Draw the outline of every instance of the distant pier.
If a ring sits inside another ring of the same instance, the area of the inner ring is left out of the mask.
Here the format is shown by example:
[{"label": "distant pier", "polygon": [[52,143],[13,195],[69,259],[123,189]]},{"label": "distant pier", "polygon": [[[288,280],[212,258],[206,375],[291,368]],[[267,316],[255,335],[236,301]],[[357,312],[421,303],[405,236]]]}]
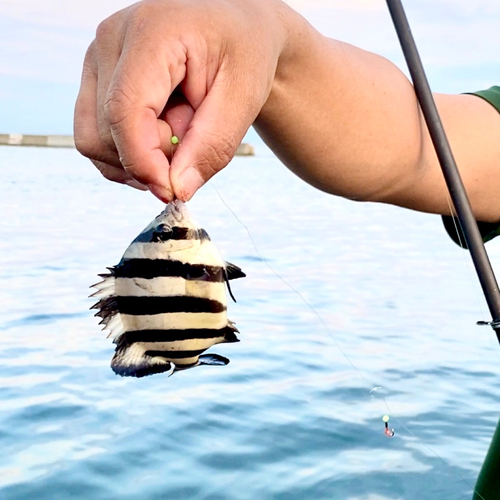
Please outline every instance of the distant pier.
[{"label": "distant pier", "polygon": [[[21,146],[51,147],[68,148],[74,148],[75,144],[73,136],[69,135],[43,135],[21,134],[0,134],[0,145]],[[251,156],[255,155],[254,147],[250,144],[246,143],[241,143],[237,150],[236,155],[239,156]]]}]

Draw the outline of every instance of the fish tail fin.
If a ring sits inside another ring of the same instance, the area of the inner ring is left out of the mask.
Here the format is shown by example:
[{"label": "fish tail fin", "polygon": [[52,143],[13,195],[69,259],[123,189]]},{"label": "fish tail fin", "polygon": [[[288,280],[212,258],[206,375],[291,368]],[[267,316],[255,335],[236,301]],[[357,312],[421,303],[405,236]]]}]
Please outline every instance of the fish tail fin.
[{"label": "fish tail fin", "polygon": [[117,346],[115,353],[111,361],[111,367],[116,374],[121,376],[138,377],[142,377],[158,373],[169,372],[172,374],[175,369],[175,365],[161,357],[147,355],[144,350],[139,347],[135,344],[131,345],[124,343]]}]

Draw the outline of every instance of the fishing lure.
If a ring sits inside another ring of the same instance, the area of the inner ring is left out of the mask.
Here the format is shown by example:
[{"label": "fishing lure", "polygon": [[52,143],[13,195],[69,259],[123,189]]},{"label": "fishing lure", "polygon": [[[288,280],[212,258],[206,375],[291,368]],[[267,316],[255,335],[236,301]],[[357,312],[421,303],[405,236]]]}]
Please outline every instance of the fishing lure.
[{"label": "fishing lure", "polygon": [[395,434],[394,429],[390,429],[388,426],[389,419],[390,419],[389,415],[384,415],[382,419],[385,425],[385,428],[384,433],[387,437],[392,438],[394,435]]}]

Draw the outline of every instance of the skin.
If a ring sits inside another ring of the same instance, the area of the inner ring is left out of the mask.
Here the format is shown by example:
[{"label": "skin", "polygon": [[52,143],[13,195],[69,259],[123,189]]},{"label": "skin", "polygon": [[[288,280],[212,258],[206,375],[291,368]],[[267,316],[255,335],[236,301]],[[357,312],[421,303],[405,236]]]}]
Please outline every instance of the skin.
[{"label": "skin", "polygon": [[[205,182],[228,164],[251,124],[286,166],[311,185],[327,192],[360,201],[378,201],[427,212],[450,214],[446,185],[410,82],[398,68],[382,57],[321,35],[297,13],[278,0],[145,0],[115,14],[101,23],[85,58],[81,87],[75,110],[75,141],[79,152],[90,158],[106,178],[148,190],[166,203],[176,198],[188,201]],[[474,95],[434,95],[477,220],[493,222],[500,220],[500,115],[490,104]],[[171,143],[172,134],[180,138],[177,146]]]}]

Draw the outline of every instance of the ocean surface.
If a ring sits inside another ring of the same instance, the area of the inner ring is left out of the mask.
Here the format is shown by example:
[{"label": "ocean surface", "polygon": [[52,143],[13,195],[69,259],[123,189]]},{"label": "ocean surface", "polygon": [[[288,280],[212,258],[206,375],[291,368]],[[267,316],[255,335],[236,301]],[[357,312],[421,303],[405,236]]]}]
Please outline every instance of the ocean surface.
[{"label": "ocean surface", "polygon": [[[0,147],[0,277],[0,500],[112,500],[163,499],[236,500],[257,499],[310,500],[469,499],[500,412],[500,350],[491,328],[475,326],[476,321],[490,318],[468,254],[454,245],[444,232],[439,218],[383,205],[354,203],[318,192],[291,174],[263,147],[255,157],[237,158],[188,204],[226,258],[243,268],[248,277],[231,284],[238,303],[229,303],[229,316],[241,330],[240,343],[215,346],[210,351],[231,358],[227,367],[205,366],[168,376],[157,375],[140,379],[119,378],[108,367],[114,348],[90,310],[89,287],[106,267],[116,264],[132,239],[164,208],[153,196],[105,181],[87,160],[72,150]],[[487,246],[495,269],[500,272],[500,242]],[[382,417],[388,413],[395,437],[385,437]]]}]

